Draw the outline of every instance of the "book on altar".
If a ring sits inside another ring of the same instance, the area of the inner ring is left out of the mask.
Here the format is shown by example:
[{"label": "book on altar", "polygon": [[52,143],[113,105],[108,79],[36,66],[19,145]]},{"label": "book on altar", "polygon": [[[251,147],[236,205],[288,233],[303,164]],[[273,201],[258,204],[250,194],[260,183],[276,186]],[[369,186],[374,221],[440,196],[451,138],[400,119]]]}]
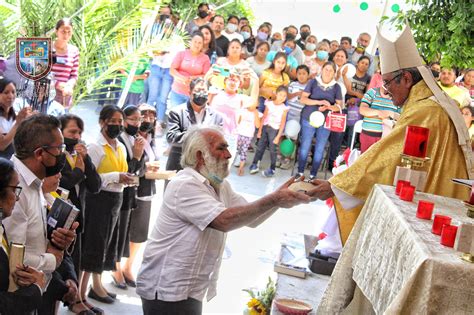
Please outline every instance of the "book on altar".
[{"label": "book on altar", "polygon": [[79,213],[79,211],[75,206],[68,202],[63,200],[60,198],[56,198],[52,206],[47,218],[47,236],[51,241],[51,235],[54,230],[61,228],[70,229],[72,225],[76,219]]},{"label": "book on altar", "polygon": [[463,179],[459,179],[453,178],[451,180],[455,183],[459,184],[464,185],[471,188],[474,184],[474,180]]},{"label": "book on altar", "polygon": [[9,281],[8,292],[12,292],[17,291],[18,287],[13,277],[18,265],[23,265],[24,259],[25,250],[25,246],[23,244],[11,243],[10,247],[9,258]]}]

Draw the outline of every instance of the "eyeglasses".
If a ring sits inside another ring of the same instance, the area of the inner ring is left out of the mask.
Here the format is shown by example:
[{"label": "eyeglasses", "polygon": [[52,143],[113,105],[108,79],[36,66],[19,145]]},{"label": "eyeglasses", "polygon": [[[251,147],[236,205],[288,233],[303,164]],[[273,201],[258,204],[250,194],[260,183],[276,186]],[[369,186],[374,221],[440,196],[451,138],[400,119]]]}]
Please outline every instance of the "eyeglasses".
[{"label": "eyeglasses", "polygon": [[14,188],[14,192],[16,197],[18,198],[20,196],[22,189],[22,187],[18,186],[8,186],[6,187]]},{"label": "eyeglasses", "polygon": [[388,91],[388,88],[389,86],[392,82],[393,81],[397,78],[403,74],[402,72],[400,73],[391,79],[387,81],[384,80],[382,83],[382,88],[386,91]]},{"label": "eyeglasses", "polygon": [[63,142],[63,144],[56,146],[41,146],[41,148],[45,149],[45,151],[51,154],[51,153],[47,151],[48,149],[53,148],[53,149],[55,148],[59,150],[61,152],[59,153],[64,153],[66,148],[66,146]]}]

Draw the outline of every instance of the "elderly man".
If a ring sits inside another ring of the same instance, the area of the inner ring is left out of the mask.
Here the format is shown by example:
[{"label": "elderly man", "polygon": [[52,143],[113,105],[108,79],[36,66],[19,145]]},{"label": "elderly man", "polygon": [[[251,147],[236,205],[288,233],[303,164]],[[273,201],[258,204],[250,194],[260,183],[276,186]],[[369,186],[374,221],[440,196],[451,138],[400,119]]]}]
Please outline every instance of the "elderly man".
[{"label": "elderly man", "polygon": [[443,91],[447,94],[459,104],[460,108],[470,105],[471,101],[470,95],[468,90],[463,87],[455,85],[456,74],[454,69],[449,67],[443,67],[439,76],[439,81],[438,83]]},{"label": "elderly man", "polygon": [[227,232],[245,226],[256,227],[275,212],[278,207],[289,208],[301,203],[307,203],[311,200],[308,195],[290,190],[288,186],[293,182],[293,178],[274,192],[250,204],[241,196],[234,192],[230,185],[225,179],[229,173],[228,164],[231,156],[223,136],[217,129],[203,128],[189,130],[184,142],[181,163],[185,169],[172,179],[165,193],[161,209],[145,250],[143,262],[137,280],[137,292],[142,298],[144,314],[202,314],[202,300],[207,293],[207,301],[216,296],[216,284]]},{"label": "elderly man", "polygon": [[328,181],[313,181],[319,187],[311,192],[321,199],[334,198],[342,243],[346,241],[358,215],[374,184],[392,185],[395,176],[396,166],[400,165],[400,154],[402,153],[406,127],[410,125],[425,127],[430,129],[427,156],[432,158],[426,167],[427,176],[425,192],[466,200],[468,196],[468,191],[452,183],[450,178],[474,178],[473,162],[469,136],[461,114],[455,103],[440,90],[429,69],[423,65],[409,27],[407,27],[396,42],[389,41],[379,34],[379,44],[381,55],[381,69],[384,82],[383,86],[391,96],[394,104],[404,108],[400,117],[391,134],[375,144],[345,171],[335,176]]},{"label": "elderly man", "polygon": [[367,52],[367,49],[370,44],[371,38],[370,34],[364,32],[360,34],[357,40],[357,46],[348,50],[348,62],[356,66],[361,56],[365,56],[369,57],[370,61],[370,66],[367,73],[372,76],[375,71],[375,65],[373,56]]}]

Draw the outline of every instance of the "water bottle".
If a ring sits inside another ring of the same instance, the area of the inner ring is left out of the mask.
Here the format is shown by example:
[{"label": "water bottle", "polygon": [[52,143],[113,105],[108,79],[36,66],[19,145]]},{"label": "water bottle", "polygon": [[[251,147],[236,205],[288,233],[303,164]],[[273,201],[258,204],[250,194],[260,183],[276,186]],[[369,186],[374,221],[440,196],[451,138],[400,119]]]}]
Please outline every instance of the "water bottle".
[{"label": "water bottle", "polygon": [[216,51],[213,51],[210,61],[211,66],[212,65],[216,62],[217,58],[217,54]]}]

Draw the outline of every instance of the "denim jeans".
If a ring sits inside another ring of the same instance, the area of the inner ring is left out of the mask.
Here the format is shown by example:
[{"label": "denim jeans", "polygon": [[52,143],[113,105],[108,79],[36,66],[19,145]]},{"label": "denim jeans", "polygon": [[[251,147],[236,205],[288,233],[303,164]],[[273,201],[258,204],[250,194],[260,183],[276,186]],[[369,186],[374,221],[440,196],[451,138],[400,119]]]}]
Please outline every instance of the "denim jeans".
[{"label": "denim jeans", "polygon": [[184,94],[180,94],[172,90],[170,93],[170,108],[180,105],[187,102],[189,100],[189,96],[188,96]]},{"label": "denim jeans", "polygon": [[157,111],[157,119],[160,121],[164,121],[167,107],[167,101],[171,88],[173,82],[173,78],[169,72],[170,68],[162,68],[157,65],[151,65],[151,73],[148,79],[148,94],[147,103],[151,105],[156,107]]},{"label": "denim jeans", "polygon": [[264,97],[260,96],[259,95],[258,102],[258,106],[257,108],[260,113],[263,113],[265,109],[265,103],[266,99]]},{"label": "denim jeans", "polygon": [[258,142],[258,147],[254,157],[254,159],[252,164],[256,164],[262,159],[266,148],[268,144],[269,148],[271,160],[271,164],[270,168],[275,171],[276,167],[277,153],[277,146],[273,142],[278,133],[278,130],[274,129],[269,126],[265,125],[263,128],[261,137]]},{"label": "denim jeans", "polygon": [[326,144],[330,135],[331,131],[327,129],[322,126],[318,128],[311,126],[308,120],[302,118],[302,126],[300,136],[300,149],[298,155],[298,172],[303,173],[304,171],[308,155],[311,148],[312,140],[315,135],[316,141],[313,154],[312,166],[311,168],[310,175],[316,176],[319,168],[322,161]]}]

